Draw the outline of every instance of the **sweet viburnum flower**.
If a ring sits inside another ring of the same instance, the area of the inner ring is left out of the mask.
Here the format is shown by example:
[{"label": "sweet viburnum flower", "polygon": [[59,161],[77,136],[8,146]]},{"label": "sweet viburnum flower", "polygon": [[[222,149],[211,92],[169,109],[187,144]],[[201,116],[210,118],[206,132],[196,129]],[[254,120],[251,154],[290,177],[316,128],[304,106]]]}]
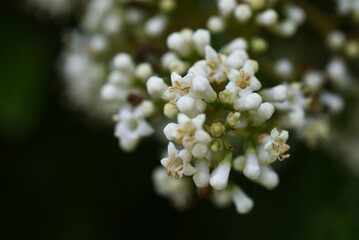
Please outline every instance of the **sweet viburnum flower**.
[{"label": "sweet viburnum flower", "polygon": [[289,135],[288,131],[284,130],[283,129],[280,133],[275,127],[271,132],[269,137],[267,141],[264,146],[265,150],[269,153],[272,158],[278,159],[282,161],[283,160],[289,157],[290,155],[286,153],[289,149],[290,147],[285,143],[288,139]]},{"label": "sweet viburnum flower", "polygon": [[189,74],[184,77],[182,77],[177,73],[173,72],[171,75],[171,81],[172,85],[165,91],[164,90],[163,97],[164,99],[169,101],[174,104],[176,104],[176,101],[181,97],[188,94],[190,90],[192,81],[193,75]]},{"label": "sweet viburnum flower", "polygon": [[124,107],[120,109],[118,115],[115,115],[114,118],[117,122],[115,129],[115,136],[119,139],[119,143],[122,149],[126,151],[133,151],[136,147],[141,139],[141,138],[146,137],[152,134],[154,130],[151,125],[144,119],[153,113],[153,106],[152,102],[148,101],[144,101],[138,106],[134,108],[130,106]]},{"label": "sweet viburnum flower", "polygon": [[172,174],[175,178],[182,178],[183,175],[188,176],[195,174],[197,170],[192,166],[190,162],[192,157],[191,153],[186,149],[184,149],[180,151],[176,149],[175,145],[171,142],[168,145],[168,157],[164,158],[161,160],[161,164],[167,169],[167,173],[168,175]]},{"label": "sweet viburnum flower", "polygon": [[173,140],[178,143],[180,143],[187,149],[191,151],[193,150],[196,144],[202,144],[207,145],[211,142],[211,138],[209,134],[203,129],[203,125],[206,117],[205,114],[201,114],[193,118],[188,118],[185,114],[179,113],[177,117],[178,124],[172,123],[168,124],[164,129],[165,136],[173,136],[167,140]]},{"label": "sweet viburnum flower", "polygon": [[235,94],[240,96],[247,95],[251,93],[260,89],[261,88],[261,84],[258,79],[254,76],[254,70],[252,64],[249,62],[247,62],[242,69],[238,70],[234,69],[230,69],[227,74],[228,76],[229,82],[226,86],[226,90],[227,89]]}]

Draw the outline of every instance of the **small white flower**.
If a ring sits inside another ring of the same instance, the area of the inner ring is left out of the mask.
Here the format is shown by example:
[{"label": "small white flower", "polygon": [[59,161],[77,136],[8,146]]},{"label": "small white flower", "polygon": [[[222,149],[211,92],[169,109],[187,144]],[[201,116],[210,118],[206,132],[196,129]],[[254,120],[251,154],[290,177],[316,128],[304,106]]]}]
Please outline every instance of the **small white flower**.
[{"label": "small white flower", "polygon": [[168,38],[167,39],[167,45],[169,49],[176,51],[176,53],[177,53],[184,57],[189,56],[192,50],[190,45],[188,41],[186,41],[186,40],[182,34],[178,32],[173,32],[175,33],[170,34]]},{"label": "small white flower", "polygon": [[[228,90],[237,94],[241,95],[243,91],[249,93],[251,93],[260,89],[261,88],[261,84],[258,79],[254,76],[254,71],[250,63],[247,62],[243,68],[239,71],[234,69],[230,69],[227,75],[228,75],[228,79],[230,80],[226,87]],[[243,95],[247,95],[249,94],[245,94]]]},{"label": "small white flower", "polygon": [[176,123],[170,123],[168,124],[164,127],[163,132],[166,138],[170,141],[174,140],[176,138],[178,126]]},{"label": "small white flower", "polygon": [[133,72],[135,65],[130,55],[125,53],[118,53],[113,59],[113,65],[114,69],[119,70],[123,72]]},{"label": "small white flower", "polygon": [[217,5],[219,10],[220,14],[221,15],[225,17],[229,16],[236,6],[237,5],[236,0],[219,0]]},{"label": "small white flower", "polygon": [[258,109],[258,108],[262,102],[262,99],[260,95],[256,93],[252,93],[248,95],[243,97],[238,98],[234,103],[234,107],[236,110],[243,111],[249,111]]},{"label": "small white flower", "polygon": [[348,70],[343,60],[339,58],[334,58],[328,63],[327,68],[327,72],[328,76],[332,83],[334,83],[337,87],[341,88],[345,88],[349,86],[350,82],[350,78],[348,72]]},{"label": "small white flower", "polygon": [[167,176],[166,171],[163,167],[158,167],[153,171],[152,178],[154,185],[155,191],[161,196],[169,198],[175,206],[180,209],[184,209],[190,205],[193,194],[192,184],[189,178],[184,178],[178,179],[172,178],[174,177]]},{"label": "small white flower", "polygon": [[289,90],[287,84],[281,84],[274,87],[262,90],[260,93],[264,101],[277,102],[282,102],[288,99],[288,92]]},{"label": "small white flower", "polygon": [[261,167],[261,173],[257,181],[259,183],[269,190],[270,190],[276,187],[279,183],[279,179],[278,175],[269,165],[265,164],[264,163]]},{"label": "small white flower", "polygon": [[304,10],[300,7],[296,5],[292,4],[291,4],[287,6],[286,5],[285,11],[287,18],[293,21],[297,24],[301,24],[305,21],[306,15]]},{"label": "small white flower", "polygon": [[242,214],[246,214],[247,213],[252,209],[254,204],[252,199],[251,199],[245,194],[243,190],[242,190],[238,187],[233,187],[232,191],[232,199],[234,203],[236,209],[238,213]]},{"label": "small white flower", "polygon": [[258,179],[261,170],[259,164],[257,156],[255,152],[253,151],[248,151],[246,155],[246,161],[244,167],[243,172],[245,176],[252,180],[254,180]]},{"label": "small white flower", "polygon": [[148,63],[142,63],[138,65],[137,64],[134,74],[134,76],[138,78],[143,81],[147,81],[149,79],[153,72],[152,66]]},{"label": "small white flower", "polygon": [[195,144],[198,143],[209,144],[211,140],[211,138],[209,134],[204,130],[203,131],[203,126],[205,119],[205,114],[200,114],[194,118],[190,118],[188,117],[184,114],[179,113],[178,116],[178,125],[176,133],[176,139],[175,137],[176,142],[181,143],[182,143],[185,148],[191,150],[192,150]]},{"label": "small white flower", "polygon": [[209,185],[210,174],[209,163],[207,160],[201,159],[203,160],[197,160],[196,163],[196,167],[197,171],[193,176],[193,180],[196,186],[201,188],[206,187]]},{"label": "small white flower", "polygon": [[234,11],[234,15],[236,19],[240,22],[247,22],[252,16],[252,11],[249,5],[247,4],[238,4],[235,9]]},{"label": "small white flower", "polygon": [[276,11],[272,9],[269,9],[262,12],[257,15],[257,19],[256,19],[258,24],[264,26],[270,26],[274,25],[277,21],[278,19],[278,15]]},{"label": "small white flower", "polygon": [[320,99],[321,103],[329,108],[330,112],[335,113],[336,113],[342,110],[344,106],[344,100],[338,95],[326,91],[322,93],[321,92]]},{"label": "small white flower", "polygon": [[303,77],[303,81],[304,85],[307,89],[308,90],[312,92],[316,92],[316,91],[320,90],[320,89],[324,83],[324,76],[321,72],[313,70],[306,72],[304,76]]},{"label": "small white flower", "polygon": [[288,131],[284,130],[283,129],[280,133],[275,127],[270,133],[270,137],[264,146],[265,150],[277,159],[281,160],[281,161],[289,157],[290,155],[286,153],[289,149],[290,147],[286,143],[288,139],[289,135]]},{"label": "small white flower", "polygon": [[208,79],[206,77],[202,76],[197,76],[193,78],[192,82],[192,86],[193,94],[200,95],[195,98],[203,98],[206,102],[210,102],[216,99],[217,98],[217,94],[216,93],[211,86]]},{"label": "small white flower", "polygon": [[186,95],[181,97],[177,100],[176,105],[177,107],[180,112],[185,114],[190,117],[193,116],[197,115],[198,113],[196,109],[195,103],[195,99],[189,96],[190,95]]},{"label": "small white flower", "polygon": [[218,190],[222,190],[226,188],[228,183],[229,174],[231,169],[231,162],[226,159],[223,159],[213,171],[211,174],[210,180],[210,184],[214,189]]},{"label": "small white flower", "polygon": [[237,50],[246,50],[248,48],[248,44],[246,40],[243,38],[237,38],[233,40],[223,48],[223,52],[227,54],[231,54],[233,52]]},{"label": "small white flower", "polygon": [[166,103],[164,106],[163,111],[164,115],[168,118],[172,119],[176,117],[179,111],[178,110],[176,106],[177,105],[175,105],[171,103]]},{"label": "small white flower", "polygon": [[204,48],[205,46],[210,44],[210,34],[208,30],[203,29],[199,29],[195,31],[192,37],[193,41],[193,43],[196,49],[199,54],[204,55]]},{"label": "small white flower", "polygon": [[142,108],[140,107],[133,108],[129,107],[125,107],[121,108],[119,114],[115,117],[118,121],[115,128],[115,136],[119,138],[119,142],[122,149],[126,151],[131,151],[135,149],[139,142],[141,138],[151,135],[155,130],[148,124],[144,118],[144,113]]},{"label": "small white flower", "polygon": [[190,152],[188,150],[184,149],[180,151],[176,149],[175,145],[171,142],[169,142],[168,147],[168,157],[164,158],[161,160],[161,164],[167,169],[167,175],[173,174],[172,175],[176,178],[182,178],[183,175],[188,176],[195,174],[197,170],[190,164],[192,156]]},{"label": "small white flower", "polygon": [[342,31],[336,30],[337,31],[330,32],[327,37],[327,44],[331,49],[336,50],[337,50],[343,47],[346,41],[346,37]]},{"label": "small white flower", "polygon": [[166,27],[167,23],[167,19],[163,16],[159,15],[158,16],[154,16],[152,17],[145,23],[144,28],[145,32],[148,36],[155,37],[159,35],[163,32]]},{"label": "small white flower", "polygon": [[146,84],[147,90],[148,93],[152,96],[160,98],[163,94],[168,88],[163,79],[155,76],[154,76],[150,78],[149,78]]},{"label": "small white flower", "polygon": [[210,31],[214,33],[218,33],[222,32],[225,28],[225,24],[223,19],[221,17],[217,16],[212,16],[208,19],[207,23],[207,27]]},{"label": "small white flower", "polygon": [[262,103],[253,115],[253,124],[255,125],[259,125],[271,118],[274,112],[274,107],[271,103],[265,102],[267,103]]},{"label": "small white flower", "polygon": [[214,81],[218,83],[221,83],[227,80],[227,75],[226,77],[227,68],[224,64],[224,60],[225,56],[220,53],[217,53],[211,46],[207,45],[205,48],[205,57],[206,61],[205,63],[207,66],[209,70],[208,76],[210,81]]},{"label": "small white flower", "polygon": [[290,78],[293,74],[293,65],[291,61],[288,59],[284,58],[276,61],[275,66],[275,71],[278,76],[285,78]]},{"label": "small white flower", "polygon": [[192,74],[188,74],[184,77],[182,78],[178,73],[174,72],[171,75],[171,81],[172,85],[163,93],[163,99],[168,100],[174,104],[176,103],[176,102],[179,98],[188,94],[191,88],[193,75]]}]

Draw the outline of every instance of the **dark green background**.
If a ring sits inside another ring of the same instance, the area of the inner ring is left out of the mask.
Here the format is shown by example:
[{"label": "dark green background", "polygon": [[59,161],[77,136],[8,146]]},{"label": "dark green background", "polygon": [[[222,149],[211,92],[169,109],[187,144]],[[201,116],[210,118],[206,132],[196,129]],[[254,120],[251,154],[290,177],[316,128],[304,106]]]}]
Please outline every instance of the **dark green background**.
[{"label": "dark green background", "polygon": [[298,145],[290,151],[294,157],[283,163],[279,171],[281,183],[275,190],[269,191],[248,182],[241,183],[255,202],[254,210],[247,215],[238,215],[233,206],[220,210],[206,200],[197,200],[194,207],[182,212],[175,210],[167,201],[154,193],[151,178],[152,169],[160,164],[157,154],[158,145],[149,138],[140,145],[141,151],[128,155],[121,152],[113,135],[113,126],[103,126],[86,118],[83,113],[72,110],[63,95],[63,85],[56,73],[54,66],[61,48],[61,32],[69,25],[74,24],[75,20],[57,20],[39,16],[19,2],[2,1],[0,12],[0,130],[1,137],[0,162],[0,239],[72,240],[153,238],[161,239],[247,239],[359,239],[359,179],[351,176],[339,159],[333,159],[322,150],[308,151],[304,146]]}]

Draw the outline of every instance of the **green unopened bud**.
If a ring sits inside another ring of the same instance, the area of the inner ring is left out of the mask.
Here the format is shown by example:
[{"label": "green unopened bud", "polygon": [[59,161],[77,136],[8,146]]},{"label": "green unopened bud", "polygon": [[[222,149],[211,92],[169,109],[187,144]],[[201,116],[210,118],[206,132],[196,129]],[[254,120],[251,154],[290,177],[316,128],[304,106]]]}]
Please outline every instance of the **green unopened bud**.
[{"label": "green unopened bud", "polygon": [[210,146],[211,150],[215,152],[222,150],[224,147],[223,141],[220,139],[213,139]]},{"label": "green unopened bud", "polygon": [[223,135],[225,130],[225,126],[221,123],[220,122],[217,122],[213,123],[210,127],[210,134],[214,137],[219,137]]}]

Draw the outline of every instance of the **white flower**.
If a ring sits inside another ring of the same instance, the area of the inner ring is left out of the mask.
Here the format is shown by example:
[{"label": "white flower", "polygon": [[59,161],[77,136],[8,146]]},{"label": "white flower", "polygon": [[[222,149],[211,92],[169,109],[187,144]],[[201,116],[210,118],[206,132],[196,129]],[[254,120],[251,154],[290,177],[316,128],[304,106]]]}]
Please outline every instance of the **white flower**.
[{"label": "white flower", "polygon": [[282,102],[286,100],[287,100],[288,96],[289,89],[287,84],[281,84],[274,87],[262,90],[260,93],[264,101],[277,102]]},{"label": "white flower", "polygon": [[337,50],[343,47],[346,41],[346,37],[343,32],[339,31],[340,30],[336,30],[331,32],[330,32],[327,37],[327,43],[330,48],[334,50]]},{"label": "white flower", "polygon": [[321,103],[329,108],[330,112],[335,113],[336,113],[342,110],[344,106],[344,100],[338,95],[326,91],[322,93],[321,92],[320,99]]},{"label": "white flower", "polygon": [[252,209],[254,204],[252,199],[251,199],[245,194],[243,190],[242,190],[238,187],[233,187],[232,192],[231,190],[232,195],[232,199],[234,203],[236,209],[238,213],[242,214],[246,214],[247,213]]},{"label": "white flower", "polygon": [[238,4],[235,9],[234,11],[234,15],[236,19],[240,22],[247,22],[252,16],[252,11],[249,5],[247,4]]},{"label": "white flower", "polygon": [[152,178],[154,185],[155,191],[161,196],[169,198],[175,206],[180,209],[184,209],[189,206],[191,202],[193,189],[191,184],[190,179],[186,178],[176,179],[172,177],[167,176],[165,168],[159,167],[153,171]]},{"label": "white flower", "polygon": [[198,143],[209,144],[211,140],[211,138],[209,134],[204,130],[203,131],[203,126],[205,119],[205,114],[201,114],[193,118],[189,118],[184,114],[179,113],[178,116],[178,125],[176,133],[175,132],[176,137],[175,139],[177,143],[182,143],[185,148],[191,150],[192,150],[195,144]]},{"label": "white flower", "polygon": [[205,46],[210,44],[210,34],[208,30],[203,29],[199,29],[195,31],[192,37],[193,41],[193,43],[196,49],[199,54],[204,55],[204,48]]},{"label": "white flower", "polygon": [[139,142],[141,138],[151,135],[155,130],[148,124],[144,118],[145,114],[141,105],[140,105],[135,108],[128,107],[124,107],[120,109],[119,114],[115,117],[118,121],[115,128],[115,136],[119,138],[119,142],[121,147],[124,151],[131,151],[135,149]]},{"label": "white flower", "polygon": [[192,50],[190,42],[186,38],[187,36],[183,34],[185,33],[173,32],[175,33],[170,34],[168,38],[167,39],[167,45],[169,49],[173,50],[177,53],[184,57],[188,56],[191,54]]},{"label": "white flower", "polygon": [[303,82],[305,87],[310,91],[315,92],[319,90],[321,90],[320,89],[324,83],[324,76],[321,72],[313,70],[306,72],[304,76],[303,77]]},{"label": "white flower", "polygon": [[218,190],[222,190],[226,188],[228,183],[229,174],[231,169],[231,162],[227,159],[223,159],[213,171],[211,174],[210,180],[210,184],[214,189]]},{"label": "white flower", "polygon": [[350,83],[350,79],[349,75],[348,70],[343,60],[339,58],[334,58],[328,63],[327,68],[327,72],[328,76],[332,83],[336,84],[334,85],[340,88],[344,88],[348,87]]},{"label": "white flower", "polygon": [[270,190],[276,187],[279,183],[279,178],[277,173],[268,165],[267,164],[263,164],[262,166],[261,164],[261,173],[257,181],[259,183],[269,190]]},{"label": "white flower", "polygon": [[259,107],[262,102],[262,99],[260,95],[256,93],[252,93],[248,95],[243,97],[238,98],[234,103],[234,108],[237,110],[242,111],[246,111],[255,110]]},{"label": "white flower", "polygon": [[188,95],[186,95],[181,97],[177,100],[176,105],[177,107],[180,112],[185,114],[188,116],[196,116],[198,113],[196,109],[195,103],[195,99]]},{"label": "white flower", "polygon": [[182,78],[178,73],[174,72],[171,75],[171,81],[172,85],[163,93],[163,99],[168,100],[174,104],[176,103],[176,102],[179,98],[188,94],[191,88],[193,75],[192,74],[188,74],[184,77]]},{"label": "white flower", "polygon": [[152,96],[160,98],[167,89],[168,87],[165,83],[163,79],[155,76],[149,78],[146,84],[147,90],[148,93]]},{"label": "white flower", "polygon": [[237,50],[246,50],[248,48],[248,44],[246,40],[243,38],[237,38],[233,40],[230,43],[225,46],[224,45],[223,51],[224,53],[229,54]]},{"label": "white flower", "polygon": [[217,98],[217,94],[216,93],[211,86],[208,79],[206,77],[202,76],[197,76],[193,78],[192,82],[192,86],[193,94],[197,95],[196,99],[197,98],[203,98],[206,102],[210,102],[216,99]]},{"label": "white flower", "polygon": [[217,83],[221,83],[225,81],[227,78],[226,74],[227,70],[227,68],[224,64],[224,60],[225,56],[220,53],[217,53],[211,46],[207,45],[205,48],[205,57],[206,61],[205,63],[209,69],[209,71],[208,76],[210,81],[216,81]]},{"label": "white flower", "polygon": [[277,60],[275,63],[275,71],[278,76],[285,78],[290,78],[293,74],[293,66],[292,62],[289,59],[284,58]]},{"label": "white flower", "polygon": [[229,82],[226,86],[226,89],[238,95],[248,95],[254,91],[256,91],[260,89],[261,88],[261,84],[258,79],[254,76],[254,70],[250,63],[248,61],[243,68],[239,71],[235,69],[230,69],[227,75],[228,75]]},{"label": "white flower", "polygon": [[145,33],[149,36],[154,37],[159,35],[163,32],[166,27],[167,23],[167,19],[163,16],[159,15],[158,16],[154,16],[152,17],[148,20],[147,21],[144,26]]},{"label": "white flower", "polygon": [[118,53],[113,59],[113,68],[117,70],[119,70],[123,72],[133,72],[135,65],[130,55],[125,53]]},{"label": "white flower", "polygon": [[188,150],[184,149],[180,151],[176,149],[175,145],[171,142],[169,142],[168,147],[168,157],[162,159],[161,162],[162,165],[167,168],[167,175],[173,174],[172,175],[176,178],[182,178],[183,175],[188,176],[195,174],[197,170],[190,164],[192,156],[190,152]]},{"label": "white flower", "polygon": [[268,9],[262,12],[257,15],[257,19],[256,19],[258,24],[264,26],[270,26],[274,25],[277,21],[278,19],[278,15],[276,11],[272,9]]},{"label": "white flower", "polygon": [[207,27],[210,31],[214,33],[218,33],[222,32],[225,28],[225,24],[223,19],[221,17],[217,16],[212,16],[208,19],[207,23]]},{"label": "white flower", "polygon": [[273,157],[282,161],[283,160],[289,157],[290,155],[286,153],[289,149],[290,147],[286,143],[288,139],[289,135],[288,131],[284,130],[283,129],[280,133],[275,127],[271,132],[268,140],[265,144],[264,147],[267,152]]},{"label": "white flower", "polygon": [[219,0],[217,5],[219,10],[221,16],[227,17],[233,11],[236,6],[237,5],[236,0]]},{"label": "white flower", "polygon": [[142,63],[138,65],[137,65],[134,73],[135,77],[136,77],[143,81],[147,81],[152,74],[153,72],[152,66],[148,63]]},{"label": "white flower", "polygon": [[297,24],[301,24],[305,21],[306,15],[304,10],[300,7],[296,5],[292,4],[286,6],[285,11],[286,14],[288,19],[295,22]]},{"label": "white flower", "polygon": [[206,187],[209,185],[210,174],[209,163],[207,160],[202,159],[196,161],[196,167],[197,171],[193,176],[193,180],[196,186],[201,188]]},{"label": "white flower", "polygon": [[258,179],[261,170],[259,164],[257,156],[255,152],[253,151],[248,151],[246,155],[246,159],[243,171],[244,175],[249,178],[249,179],[254,180]]},{"label": "white flower", "polygon": [[255,125],[259,125],[271,118],[274,112],[274,107],[271,103],[265,102],[267,103],[262,103],[252,116],[254,126]]}]

